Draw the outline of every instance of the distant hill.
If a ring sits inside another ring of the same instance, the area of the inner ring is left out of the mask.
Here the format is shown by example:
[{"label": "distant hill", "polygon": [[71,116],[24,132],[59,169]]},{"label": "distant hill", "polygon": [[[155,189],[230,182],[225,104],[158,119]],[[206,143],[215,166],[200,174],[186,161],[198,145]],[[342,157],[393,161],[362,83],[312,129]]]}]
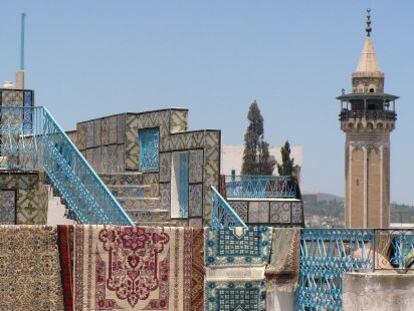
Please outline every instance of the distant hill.
[{"label": "distant hill", "polygon": [[[322,227],[327,228],[334,227],[339,228],[344,227],[344,198],[328,193],[309,193],[303,195],[305,219],[306,227]],[[391,203],[391,223],[414,223],[414,206],[396,203]]]}]

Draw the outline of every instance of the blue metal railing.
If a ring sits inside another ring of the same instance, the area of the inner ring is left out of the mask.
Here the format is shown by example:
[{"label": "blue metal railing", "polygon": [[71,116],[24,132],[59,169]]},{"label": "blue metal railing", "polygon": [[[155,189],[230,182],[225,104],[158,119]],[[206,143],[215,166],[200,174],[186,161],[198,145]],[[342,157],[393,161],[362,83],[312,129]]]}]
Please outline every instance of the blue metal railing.
[{"label": "blue metal railing", "polygon": [[238,176],[232,175],[225,176],[227,198],[297,198],[297,180],[290,176],[275,176],[253,175],[240,175]]},{"label": "blue metal railing", "polygon": [[215,228],[230,227],[242,227],[247,228],[247,225],[243,221],[226,201],[215,188],[211,185],[212,195],[212,206],[210,218],[210,226]]},{"label": "blue metal railing", "polygon": [[[383,257],[375,258],[375,269],[382,270],[396,269],[401,270],[413,269],[414,263],[414,230],[400,229],[375,229],[375,233],[376,247],[374,256],[379,257],[378,252]],[[385,249],[389,250],[388,252],[383,250]],[[384,261],[384,256],[387,257]]]},{"label": "blue metal railing", "polygon": [[299,310],[342,310],[342,277],[344,272],[386,270],[397,270],[401,273],[414,268],[414,230],[396,229],[301,229],[300,258],[300,277],[299,286],[296,297],[296,303]]},{"label": "blue metal railing", "polygon": [[374,231],[367,229],[301,229],[300,262],[300,275],[299,286],[296,297],[296,303],[299,310],[342,310],[342,276],[344,272],[350,272],[358,270],[374,270],[374,264],[372,249],[374,244]]},{"label": "blue metal railing", "polygon": [[[134,224],[114,197],[66,134],[45,107],[21,107],[1,106],[0,111],[0,167],[10,169],[44,169],[54,186],[67,203],[67,207],[81,223],[96,224],[111,224],[130,225]],[[27,127],[27,115],[30,115],[31,126]]]}]

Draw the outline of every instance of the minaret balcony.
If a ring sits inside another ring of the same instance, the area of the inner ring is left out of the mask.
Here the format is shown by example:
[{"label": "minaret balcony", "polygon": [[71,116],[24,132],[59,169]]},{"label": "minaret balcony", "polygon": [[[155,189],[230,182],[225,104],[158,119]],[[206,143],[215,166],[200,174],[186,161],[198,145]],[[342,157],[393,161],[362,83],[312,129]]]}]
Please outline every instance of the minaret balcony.
[{"label": "minaret balcony", "polygon": [[344,109],[340,112],[339,117],[340,121],[347,121],[351,119],[358,119],[373,120],[394,121],[397,119],[397,115],[395,111],[387,110],[350,110]]}]

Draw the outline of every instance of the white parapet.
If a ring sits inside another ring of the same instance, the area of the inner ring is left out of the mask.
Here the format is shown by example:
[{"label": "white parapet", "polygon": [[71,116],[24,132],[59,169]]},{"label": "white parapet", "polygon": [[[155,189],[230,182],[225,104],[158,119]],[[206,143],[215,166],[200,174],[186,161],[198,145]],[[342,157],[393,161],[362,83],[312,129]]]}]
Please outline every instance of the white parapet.
[{"label": "white parapet", "polygon": [[343,311],[355,311],[353,310],[376,311],[406,311],[413,310],[414,304],[414,271],[403,274],[395,271],[379,271],[375,272],[362,273],[352,272],[343,274]]}]

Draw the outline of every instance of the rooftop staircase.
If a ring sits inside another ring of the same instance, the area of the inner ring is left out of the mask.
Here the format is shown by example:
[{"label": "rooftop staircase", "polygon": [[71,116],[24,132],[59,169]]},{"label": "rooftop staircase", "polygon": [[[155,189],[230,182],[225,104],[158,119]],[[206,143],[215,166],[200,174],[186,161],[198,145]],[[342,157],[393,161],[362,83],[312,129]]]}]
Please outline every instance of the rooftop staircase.
[{"label": "rooftop staircase", "polygon": [[153,226],[183,226],[187,225],[187,220],[170,220],[169,210],[161,207],[158,184],[147,184],[145,183],[143,174],[139,172],[121,172],[123,173],[99,174],[102,180],[110,190],[124,209],[134,223],[138,225]]},{"label": "rooftop staircase", "polygon": [[97,224],[110,224],[133,225],[132,221],[128,215],[83,156],[54,119],[47,109],[43,107],[30,107],[0,106],[0,150],[1,154],[0,161],[0,168],[11,169],[41,169],[45,171],[52,185],[63,199],[69,211],[76,220],[82,223]]}]

